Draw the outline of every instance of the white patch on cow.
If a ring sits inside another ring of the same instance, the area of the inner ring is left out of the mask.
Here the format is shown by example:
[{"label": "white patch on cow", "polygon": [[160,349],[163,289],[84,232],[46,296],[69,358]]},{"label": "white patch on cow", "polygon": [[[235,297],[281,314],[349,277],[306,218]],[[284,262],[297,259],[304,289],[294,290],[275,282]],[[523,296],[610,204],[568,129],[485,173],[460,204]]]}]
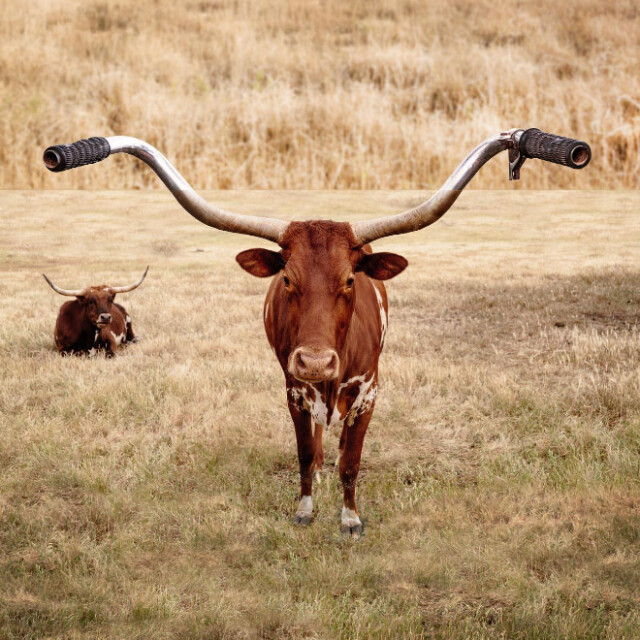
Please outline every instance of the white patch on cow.
[{"label": "white patch on cow", "polygon": [[265,324],[266,324],[268,316],[269,307],[269,303],[267,302],[265,306],[264,319]]},{"label": "white patch on cow", "polygon": [[94,346],[97,342],[98,343],[100,335],[100,330],[98,329],[96,329],[94,339]]},{"label": "white patch on cow", "polygon": [[320,425],[324,428],[329,429],[333,426],[342,422],[334,409],[331,421],[328,420],[329,408],[323,400],[321,391],[311,384],[307,383],[302,387],[290,387],[287,390],[294,402],[302,401],[302,407],[310,413],[314,422]]},{"label": "white patch on cow", "polygon": [[351,528],[362,524],[357,512],[349,508],[343,506],[341,517],[341,523],[343,527],[347,527]]},{"label": "white patch on cow", "polygon": [[[301,404],[303,409],[309,411],[314,422],[320,425],[328,431],[334,427],[342,426],[346,418],[348,426],[351,426],[356,418],[372,408],[377,392],[377,387],[373,372],[352,377],[339,385],[336,404],[331,413],[319,389],[312,384],[308,383],[301,387],[294,386],[286,389],[292,402]],[[359,384],[358,394],[346,415],[341,416],[338,407],[340,403],[340,397],[343,392],[355,384]]]},{"label": "white patch on cow", "polygon": [[122,334],[117,335],[112,331],[110,331],[111,334],[117,345],[120,345],[125,335],[124,333]]},{"label": "white patch on cow", "polygon": [[131,324],[131,319],[129,315],[127,315],[126,318],[126,322],[127,324]]},{"label": "white patch on cow", "polygon": [[357,417],[371,409],[375,400],[377,392],[377,384],[375,384],[375,376],[371,372],[369,380],[366,379],[370,374],[366,373],[360,376],[357,376],[340,385],[339,392],[344,388],[352,385],[356,383],[360,383],[357,397],[354,401],[346,417],[348,426],[351,426]]},{"label": "white patch on cow", "polygon": [[307,516],[312,514],[313,509],[312,500],[312,496],[303,496],[300,501],[297,513],[296,515],[303,516]]},{"label": "white patch on cow", "polygon": [[385,340],[387,331],[387,316],[384,307],[383,300],[381,294],[376,286],[374,284],[374,289],[378,302],[381,321],[381,335],[380,344],[381,348],[384,347]]}]

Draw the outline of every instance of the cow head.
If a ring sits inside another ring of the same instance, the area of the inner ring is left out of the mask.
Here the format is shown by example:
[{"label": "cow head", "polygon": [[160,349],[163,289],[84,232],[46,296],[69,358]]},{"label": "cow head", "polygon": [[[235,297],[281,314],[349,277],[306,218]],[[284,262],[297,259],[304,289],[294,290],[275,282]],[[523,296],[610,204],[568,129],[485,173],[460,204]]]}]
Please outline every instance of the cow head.
[{"label": "cow head", "polygon": [[86,309],[87,316],[92,324],[96,327],[101,328],[110,324],[112,320],[111,309],[115,294],[110,288],[103,286],[86,288],[81,295],[75,297]]},{"label": "cow head", "polygon": [[280,242],[281,252],[276,252],[265,249],[251,249],[240,253],[236,258],[241,267],[254,276],[267,277],[278,274],[277,295],[286,301],[290,331],[289,339],[288,372],[296,378],[308,382],[320,382],[337,378],[340,370],[340,362],[353,312],[359,284],[365,277],[386,280],[402,272],[408,264],[404,257],[390,253],[372,253],[370,247],[359,244],[349,224],[326,221],[292,222]]},{"label": "cow head", "polygon": [[111,323],[112,319],[111,310],[116,294],[131,291],[139,286],[147,276],[148,266],[141,278],[132,284],[124,286],[114,287],[109,287],[104,285],[76,290],[69,290],[63,289],[52,283],[50,279],[44,274],[43,275],[48,284],[57,292],[62,295],[74,297],[85,307],[87,316],[92,325],[99,328],[107,326]]}]

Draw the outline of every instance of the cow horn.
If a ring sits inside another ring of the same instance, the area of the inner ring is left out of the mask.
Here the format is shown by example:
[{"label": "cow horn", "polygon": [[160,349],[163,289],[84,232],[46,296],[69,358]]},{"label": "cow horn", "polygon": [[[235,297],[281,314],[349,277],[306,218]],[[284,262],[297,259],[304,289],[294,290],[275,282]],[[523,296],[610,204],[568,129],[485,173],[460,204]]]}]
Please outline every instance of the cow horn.
[{"label": "cow horn", "polygon": [[55,291],[61,295],[75,297],[82,296],[87,289],[69,290],[63,289],[54,284],[45,274],[42,274],[46,281],[51,287]]},{"label": "cow horn", "polygon": [[203,223],[219,230],[260,237],[277,243],[281,240],[288,223],[278,219],[231,213],[208,203],[194,191],[188,183],[162,153],[145,141],[127,136],[113,136],[108,138],[96,137],[66,145],[57,145],[47,148],[44,154],[45,166],[51,171],[57,172],[100,161],[114,153],[126,153],[134,156],[146,163],[159,177],[186,211]]},{"label": "cow horn", "polygon": [[131,291],[135,289],[142,284],[149,270],[149,265],[141,277],[135,282],[131,284],[126,286],[116,287],[109,287],[109,290],[115,294],[118,293],[123,293]]},{"label": "cow horn", "polygon": [[360,244],[365,244],[387,236],[407,233],[419,230],[434,223],[444,215],[457,199],[463,189],[485,163],[497,154],[511,146],[511,131],[488,139],[475,148],[462,162],[451,175],[440,189],[428,200],[414,208],[402,213],[375,219],[352,223],[354,233]]}]

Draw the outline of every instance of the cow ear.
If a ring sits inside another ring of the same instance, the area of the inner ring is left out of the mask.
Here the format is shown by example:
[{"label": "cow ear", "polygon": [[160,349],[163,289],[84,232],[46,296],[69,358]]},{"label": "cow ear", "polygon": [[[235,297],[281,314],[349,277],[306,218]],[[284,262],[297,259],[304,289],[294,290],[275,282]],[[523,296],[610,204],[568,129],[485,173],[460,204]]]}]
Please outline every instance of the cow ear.
[{"label": "cow ear", "polygon": [[243,269],[252,275],[259,277],[269,277],[279,272],[285,265],[285,263],[280,253],[265,249],[257,248],[259,249],[251,249],[241,252],[236,256],[236,260]]},{"label": "cow ear", "polygon": [[381,280],[387,280],[394,277],[400,273],[408,266],[408,262],[404,257],[397,254],[386,252],[378,252],[380,253],[365,254],[361,259],[356,268],[357,271],[362,271],[368,276],[374,279]]}]

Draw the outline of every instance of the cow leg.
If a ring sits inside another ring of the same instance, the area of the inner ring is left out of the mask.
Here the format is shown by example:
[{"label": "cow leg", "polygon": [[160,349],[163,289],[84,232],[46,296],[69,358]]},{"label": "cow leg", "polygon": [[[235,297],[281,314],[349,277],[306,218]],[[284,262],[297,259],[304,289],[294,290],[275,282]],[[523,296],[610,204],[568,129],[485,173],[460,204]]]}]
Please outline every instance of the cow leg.
[{"label": "cow leg", "polygon": [[111,358],[115,357],[119,344],[118,339],[117,341],[112,332],[107,328],[102,330],[101,335],[101,339],[105,345],[106,350],[105,354],[107,358]]},{"label": "cow leg", "polygon": [[314,459],[314,439],[311,427],[311,417],[309,412],[289,406],[295,428],[300,472],[301,499],[296,513],[293,520],[294,524],[307,525],[311,522],[313,509],[311,493],[312,493],[312,466]]},{"label": "cow leg", "polygon": [[134,334],[130,317],[125,315],[126,327],[126,342],[136,342],[140,339]]},{"label": "cow leg", "polygon": [[362,523],[359,516],[355,500],[355,490],[357,478],[359,471],[361,455],[364,438],[372,413],[372,409],[356,418],[351,426],[346,426],[343,434],[345,438],[344,447],[341,453],[339,462],[340,476],[343,485],[344,495],[343,507],[341,517],[341,534],[350,535],[355,541],[362,535]]},{"label": "cow leg", "polygon": [[342,428],[341,434],[339,439],[338,452],[334,464],[335,468],[339,469],[340,462],[344,449],[346,437],[347,426],[346,419]]},{"label": "cow leg", "polygon": [[324,457],[322,437],[323,437],[323,428],[322,424],[316,423],[314,425],[314,456],[312,466],[314,474],[314,481],[318,484],[321,480],[322,476],[321,476],[323,468]]}]

